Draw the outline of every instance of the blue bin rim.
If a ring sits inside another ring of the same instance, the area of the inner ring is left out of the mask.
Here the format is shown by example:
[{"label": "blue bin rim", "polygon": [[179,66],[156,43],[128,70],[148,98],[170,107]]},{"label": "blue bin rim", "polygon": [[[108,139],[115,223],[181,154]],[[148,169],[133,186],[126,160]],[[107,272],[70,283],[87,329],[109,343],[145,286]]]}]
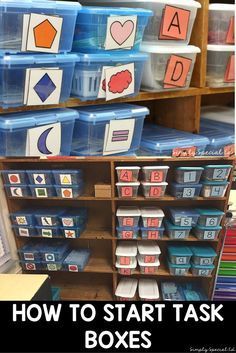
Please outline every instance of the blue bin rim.
[{"label": "blue bin rim", "polygon": [[10,54],[9,55],[7,51],[0,50],[0,65],[24,65],[28,64],[32,65],[37,64],[41,64],[42,66],[45,64],[51,64],[70,63],[74,63],[78,62],[80,58],[76,53],[46,54]]},{"label": "blue bin rim", "polygon": [[204,257],[216,257],[217,255],[217,254],[213,248],[211,247],[206,247],[208,246],[203,247],[202,245],[202,247],[196,246],[191,246],[191,251],[192,249],[193,256]]},{"label": "blue bin rim", "polygon": [[202,209],[204,208],[198,208],[196,209],[200,216],[220,216],[225,214],[224,212],[218,209],[212,208]]},{"label": "blue bin rim", "polygon": [[35,9],[42,8],[43,10],[52,9],[59,9],[70,10],[74,10],[78,11],[82,8],[81,4],[79,2],[65,1],[60,1],[40,0],[41,1],[35,0],[23,0],[19,1],[15,0],[4,0],[0,2],[0,8],[6,7],[23,8],[31,9],[32,8],[37,8]]},{"label": "blue bin rim", "polygon": [[80,14],[103,15],[110,15],[108,16],[115,14],[120,16],[122,15],[129,16],[134,15],[150,17],[153,16],[153,12],[154,11],[141,8],[137,8],[117,7],[111,7],[91,6],[83,6],[81,10],[80,9]]},{"label": "blue bin rim", "polygon": [[110,52],[110,53],[106,52],[98,53],[77,53],[77,62],[90,64],[90,62],[117,62],[115,63],[124,62],[128,62],[132,61],[136,62],[147,61],[149,57],[150,56],[144,53],[128,51],[130,52],[125,51],[114,52]]}]

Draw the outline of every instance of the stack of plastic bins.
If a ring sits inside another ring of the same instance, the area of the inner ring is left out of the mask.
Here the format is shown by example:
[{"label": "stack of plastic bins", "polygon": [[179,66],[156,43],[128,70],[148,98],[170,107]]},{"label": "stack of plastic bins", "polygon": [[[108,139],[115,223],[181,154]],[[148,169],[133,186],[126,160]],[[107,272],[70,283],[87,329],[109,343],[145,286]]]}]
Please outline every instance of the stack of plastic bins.
[{"label": "stack of plastic bins", "polygon": [[225,4],[211,3],[209,6],[209,31],[208,35],[207,58],[207,85],[210,87],[221,87],[234,86],[235,79],[234,74],[235,57],[234,54],[235,50],[234,43],[235,45],[234,34],[234,24],[235,4]]},{"label": "stack of plastic bins", "polygon": [[190,261],[192,254],[192,252],[190,248],[186,246],[168,246],[168,264],[169,270],[172,275],[179,276],[187,275],[190,268]]},{"label": "stack of plastic bins", "polygon": [[143,166],[142,169],[144,181],[143,180],[142,185],[143,193],[145,198],[156,198],[163,197],[165,193],[167,185],[166,179],[169,167],[167,166]]},{"label": "stack of plastic bins", "polygon": [[140,268],[140,272],[143,274],[155,273],[159,271],[158,270],[160,263],[159,257],[161,253],[161,251],[159,247],[155,241],[139,241],[138,244],[138,257],[137,255],[138,263]]},{"label": "stack of plastic bins", "polygon": [[137,266],[137,258],[136,260],[137,252],[137,244],[133,241],[120,241],[117,246],[116,251],[116,255],[117,259],[116,263],[116,267],[118,271],[121,275],[132,275]]},{"label": "stack of plastic bins", "polygon": [[171,184],[171,193],[174,197],[179,198],[188,198],[192,199],[197,197],[201,194],[200,193],[202,186],[202,184],[200,184],[200,179],[204,168],[200,167],[179,167],[175,169],[175,180],[176,181]]},{"label": "stack of plastic bins", "polygon": [[207,165],[204,169],[202,185],[201,195],[206,198],[210,197],[212,198],[217,197],[219,198],[224,197],[227,191],[229,183],[228,179],[229,179],[230,172],[232,168],[232,166],[228,165]]},{"label": "stack of plastic bins", "polygon": [[217,209],[198,209],[196,210],[199,214],[198,222],[197,223],[193,229],[193,234],[200,240],[216,240],[222,228],[220,225],[224,212],[221,211]]},{"label": "stack of plastic bins", "polygon": [[117,233],[117,237],[121,239],[132,239],[137,238],[139,231],[139,221],[141,212],[140,212],[139,208],[132,206],[124,207],[126,206],[122,207],[118,207],[116,214],[118,221],[118,225],[116,228]]},{"label": "stack of plastic bins", "polygon": [[153,207],[142,207],[141,210],[142,223],[141,230],[141,235],[143,239],[148,239],[155,240],[159,238],[163,237],[164,226],[163,228],[162,224],[164,217],[164,212],[160,209]]}]

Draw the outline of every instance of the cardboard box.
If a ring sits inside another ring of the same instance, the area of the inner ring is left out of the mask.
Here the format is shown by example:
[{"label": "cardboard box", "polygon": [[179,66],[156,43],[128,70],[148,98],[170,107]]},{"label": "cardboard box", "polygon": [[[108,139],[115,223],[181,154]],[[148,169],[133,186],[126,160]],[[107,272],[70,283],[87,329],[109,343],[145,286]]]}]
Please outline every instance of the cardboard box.
[{"label": "cardboard box", "polygon": [[100,184],[96,184],[95,187],[95,197],[102,198],[110,198],[111,196],[111,185],[109,184],[102,183]]}]

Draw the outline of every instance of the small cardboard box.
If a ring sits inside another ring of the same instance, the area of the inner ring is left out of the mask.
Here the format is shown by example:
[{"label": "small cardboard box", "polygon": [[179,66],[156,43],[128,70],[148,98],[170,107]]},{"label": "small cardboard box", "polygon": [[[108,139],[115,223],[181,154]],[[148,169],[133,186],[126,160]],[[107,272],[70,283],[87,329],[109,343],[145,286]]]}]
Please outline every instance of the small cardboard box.
[{"label": "small cardboard box", "polygon": [[102,198],[110,198],[111,196],[111,185],[109,184],[102,183],[100,184],[96,184],[95,187],[95,197]]}]

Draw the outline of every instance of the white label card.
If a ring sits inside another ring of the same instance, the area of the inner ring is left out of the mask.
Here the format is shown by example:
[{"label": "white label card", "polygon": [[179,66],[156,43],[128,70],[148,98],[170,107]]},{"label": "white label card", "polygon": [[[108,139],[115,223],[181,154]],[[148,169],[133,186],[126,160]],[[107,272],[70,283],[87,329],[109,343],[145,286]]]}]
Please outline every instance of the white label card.
[{"label": "white label card", "polygon": [[195,194],[195,188],[184,188],[183,193],[183,197],[186,198],[193,198]]},{"label": "white label card", "polygon": [[73,218],[62,218],[62,221],[63,227],[74,227],[74,223]]},{"label": "white label card", "polygon": [[112,154],[125,152],[129,150],[132,142],[135,124],[135,119],[122,119],[120,120],[114,120],[110,121],[110,123],[106,125],[106,129],[104,138],[103,155],[107,155]]},{"label": "white label card", "polygon": [[181,257],[177,256],[176,259],[176,264],[186,264],[187,262],[187,257]]},{"label": "white label card", "polygon": [[16,223],[19,225],[27,225],[27,223],[28,225],[27,220],[25,216],[17,216],[16,219]]},{"label": "white label card", "polygon": [[207,265],[212,264],[212,262],[211,258],[201,258],[200,261],[200,265]]},{"label": "white label card", "polygon": [[55,260],[55,255],[51,253],[45,253],[45,261],[47,261],[54,262]]},{"label": "white label card", "polygon": [[59,104],[60,98],[62,81],[63,71],[58,68],[32,68],[30,69],[26,69],[25,83],[24,94],[24,104],[28,106],[40,105],[44,105]]},{"label": "white label card", "polygon": [[[30,129],[27,131],[26,150],[26,156],[55,156],[60,154],[61,144],[61,123],[56,123],[54,124],[46,125]],[[36,184],[45,184],[45,179],[44,175],[40,175],[41,177],[36,176],[34,179]],[[37,182],[37,180],[41,181],[42,176],[44,182]]]},{"label": "white label card", "polygon": [[59,51],[60,40],[63,21],[63,18],[56,16],[45,15],[33,13],[23,15],[23,23],[22,40],[22,44],[21,51],[29,51],[49,53],[58,53]]},{"label": "white label card", "polygon": [[209,274],[209,270],[205,269],[201,269],[203,270],[199,270],[199,275],[202,276],[208,276]]},{"label": "white label card", "polygon": [[70,185],[72,184],[71,175],[69,174],[60,174],[60,181],[61,185]]},{"label": "white label card", "polygon": [[50,217],[41,217],[41,221],[43,226],[52,226],[53,225],[52,222],[52,218]]},{"label": "white label card", "polygon": [[125,96],[130,95],[134,93],[135,85],[134,67],[134,63],[123,65],[109,68],[105,70],[105,79],[106,95],[106,99],[107,101]]},{"label": "white label card", "polygon": [[52,263],[48,264],[47,265],[47,269],[50,271],[57,271],[57,265],[55,264],[50,264]]},{"label": "white label card", "polygon": [[186,271],[186,269],[180,269],[176,268],[175,271],[175,275],[184,275]]},{"label": "white label card", "polygon": [[174,238],[180,239],[185,238],[186,234],[185,231],[174,231]]},{"label": "white label card", "polygon": [[134,45],[136,35],[137,21],[137,15],[133,16],[112,16],[108,17],[107,22],[107,27],[105,43],[105,50],[124,49],[131,49]]},{"label": "white label card", "polygon": [[222,197],[224,192],[224,188],[226,187],[223,186],[214,186],[212,187],[211,196],[216,197]]},{"label": "white label card", "polygon": [[20,175],[18,174],[8,174],[8,177],[10,184],[21,184],[21,182]]},{"label": "white label card", "polygon": [[207,231],[204,231],[204,236],[203,237],[204,239],[208,239],[211,240],[215,238],[215,233],[217,232],[213,231],[209,231],[211,230]]},{"label": "white label card", "polygon": [[226,178],[228,170],[227,169],[217,168],[215,169],[214,170],[213,175],[213,179],[218,180],[224,180]]},{"label": "white label card", "polygon": [[[41,185],[39,184],[41,184],[45,185],[46,183],[45,179],[45,175],[43,174],[33,174],[34,183],[37,184]],[[28,131],[30,131],[29,129]]]},{"label": "white label card", "polygon": [[206,226],[217,226],[218,220],[218,218],[216,217],[212,218],[207,218],[206,221]]},{"label": "white label card", "polygon": [[42,229],[42,237],[51,238],[52,238],[52,230],[50,229]]},{"label": "white label card", "polygon": [[19,187],[12,187],[10,188],[11,194],[13,197],[23,197],[23,193],[21,188]]},{"label": "white label card", "polygon": [[180,222],[180,226],[191,226],[192,224],[192,217],[182,217]]},{"label": "white label card", "polygon": [[29,237],[29,229],[27,228],[19,228],[19,235],[25,237]]},{"label": "white label card", "polygon": [[184,182],[195,182],[196,180],[196,171],[193,171],[189,172],[184,172]]}]

